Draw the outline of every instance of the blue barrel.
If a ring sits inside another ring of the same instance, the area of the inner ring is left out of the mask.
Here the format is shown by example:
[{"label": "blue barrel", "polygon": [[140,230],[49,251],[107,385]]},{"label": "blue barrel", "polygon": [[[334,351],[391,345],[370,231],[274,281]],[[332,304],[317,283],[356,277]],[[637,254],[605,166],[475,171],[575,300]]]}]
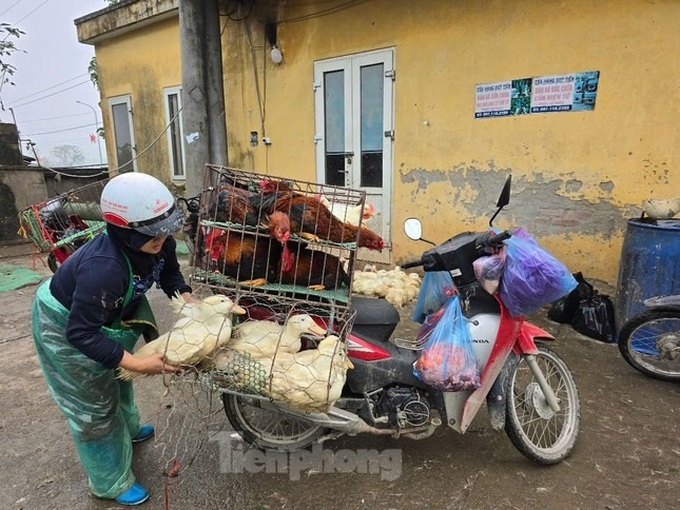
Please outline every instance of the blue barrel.
[{"label": "blue barrel", "polygon": [[642,301],[646,298],[659,295],[680,294],[680,220],[629,219],[622,248],[619,270],[615,303],[615,316],[617,333],[629,319],[645,310]]}]

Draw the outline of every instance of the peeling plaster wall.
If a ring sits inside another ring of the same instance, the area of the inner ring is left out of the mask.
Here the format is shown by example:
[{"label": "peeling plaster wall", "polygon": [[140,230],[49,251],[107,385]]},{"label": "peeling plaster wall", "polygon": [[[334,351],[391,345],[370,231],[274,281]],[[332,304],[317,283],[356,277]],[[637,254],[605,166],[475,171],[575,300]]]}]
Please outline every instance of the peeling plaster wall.
[{"label": "peeling plaster wall", "polygon": [[[497,226],[525,225],[552,252],[585,276],[615,283],[626,220],[640,215],[645,197],[677,197],[680,135],[678,119],[680,67],[672,64],[672,56],[680,54],[680,2],[673,0],[581,0],[534,2],[503,0],[394,2],[382,0],[345,5],[344,0],[326,2],[264,2],[255,4],[245,22],[222,19],[227,128],[231,166],[314,181],[315,171],[313,62],[383,48],[395,48],[395,72],[392,221],[393,263],[413,256],[426,246],[407,240],[399,225],[409,216],[421,216],[428,239],[443,239],[459,231],[485,227],[506,176],[512,172],[514,184],[510,207],[497,218]],[[130,93],[135,111],[136,144],[140,151],[152,143],[165,126],[161,88],[180,84],[178,19],[157,22],[96,44],[106,126],[112,126],[106,98]],[[593,70],[601,71],[596,107],[592,112],[545,113],[501,118],[474,119],[474,87],[480,83]],[[140,168],[169,182],[169,163],[164,135],[140,160]],[[277,44],[284,54],[283,64],[275,65],[268,58],[269,46],[264,36],[266,21],[295,20],[278,24]],[[272,138],[272,145],[250,147],[250,131]],[[107,151],[113,153],[112,136],[108,136]]]},{"label": "peeling plaster wall", "polygon": [[[163,88],[181,85],[181,75],[178,18],[171,18],[147,25],[142,29],[103,41],[96,46],[96,56],[98,63],[100,91],[103,108],[104,122],[108,130],[113,131],[109,99],[116,96],[131,95],[135,142],[138,154],[151,145],[149,150],[141,154],[137,162],[139,170],[156,176],[167,184],[171,184],[171,173],[168,149],[167,136],[164,132],[166,125]],[[106,149],[113,167],[116,154],[113,133],[106,132]],[[183,185],[183,181],[177,181],[177,185]]]},{"label": "peeling plaster wall", "polygon": [[[485,0],[465,2],[373,0],[329,15],[311,17],[278,26],[278,44],[284,55],[283,63],[275,67],[267,57],[269,46],[264,39],[264,21],[274,19],[274,13],[255,10],[248,20],[250,36],[242,23],[228,23],[223,38],[230,152],[234,165],[305,179],[314,178],[314,99],[312,75],[314,61],[388,47],[395,47],[395,129],[393,187],[393,263],[415,255],[426,246],[408,241],[398,226],[411,215],[422,217],[426,238],[443,239],[463,229],[485,228],[506,176],[512,172],[514,183],[510,206],[498,217],[497,226],[525,225],[553,253],[586,276],[615,283],[626,219],[640,215],[643,198],[680,195],[678,179],[680,125],[677,121],[680,67],[669,64],[669,56],[680,54],[680,2],[668,0],[574,0],[558,2],[528,2],[516,0]],[[474,119],[475,84],[589,70],[601,71],[595,111],[536,114],[501,118]],[[276,19],[298,19],[320,10],[317,4],[280,3]],[[249,132],[264,129],[274,144],[252,148],[248,143]]]}]

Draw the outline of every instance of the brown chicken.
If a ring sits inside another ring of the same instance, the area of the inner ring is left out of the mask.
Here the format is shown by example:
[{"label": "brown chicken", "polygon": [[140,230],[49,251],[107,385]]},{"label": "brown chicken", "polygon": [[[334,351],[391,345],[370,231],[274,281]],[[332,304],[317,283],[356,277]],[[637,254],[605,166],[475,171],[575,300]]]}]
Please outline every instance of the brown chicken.
[{"label": "brown chicken", "polygon": [[258,235],[228,230],[216,229],[206,236],[206,251],[210,252],[210,257],[214,262],[216,270],[235,279],[244,285],[263,285],[268,281],[275,280],[277,271],[282,267],[290,267],[292,263],[289,251],[284,249],[289,237],[290,227],[288,217],[284,214],[275,211],[268,218],[270,236]]},{"label": "brown chicken", "polygon": [[292,263],[288,268],[284,267],[283,258],[279,265],[277,275],[281,283],[304,286],[314,290],[335,289],[345,286],[349,288],[350,280],[339,258],[330,254],[320,251],[308,249],[304,244],[290,241],[286,244],[286,249],[290,252],[289,259]]},{"label": "brown chicken", "polygon": [[[222,182],[214,191],[202,194],[201,199],[206,201],[206,209],[204,219],[225,223],[231,223],[255,227],[267,223],[267,216],[260,208],[260,193],[254,193],[245,189]],[[221,231],[207,229],[199,224],[201,203],[190,204],[187,201],[188,214],[185,219],[183,230],[197,249],[198,259],[194,262],[203,266],[207,261],[199,255],[211,253],[219,243],[217,239],[223,237]]]},{"label": "brown chicken", "polygon": [[216,195],[209,205],[210,209],[207,213],[211,219],[221,222],[229,222],[244,225],[255,226],[266,221],[266,217],[260,206],[260,195],[239,187],[227,184],[221,184],[217,189]]},{"label": "brown chicken", "polygon": [[339,243],[356,242],[358,234],[358,246],[374,250],[382,250],[384,246],[382,238],[376,233],[365,227],[357,227],[349,223],[345,223],[333,215],[331,211],[316,198],[299,193],[291,189],[289,185],[281,181],[261,180],[260,185],[263,192],[261,207],[265,212],[279,211],[289,215],[291,232],[304,238],[317,241],[324,240]]}]

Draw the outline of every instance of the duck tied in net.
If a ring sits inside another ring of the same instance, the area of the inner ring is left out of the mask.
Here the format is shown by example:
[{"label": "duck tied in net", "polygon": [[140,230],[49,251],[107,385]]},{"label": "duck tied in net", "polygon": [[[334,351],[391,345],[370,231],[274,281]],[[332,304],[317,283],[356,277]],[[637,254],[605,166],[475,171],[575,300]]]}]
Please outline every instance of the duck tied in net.
[{"label": "duck tied in net", "polygon": [[249,319],[235,327],[231,341],[214,355],[211,376],[213,386],[221,391],[243,394],[253,394],[286,404],[296,409],[307,411],[327,411],[340,396],[346,379],[347,370],[353,367],[347,356],[345,336],[351,327],[354,314],[343,310],[339,316],[331,317],[308,312],[294,308],[282,321],[282,314],[275,314],[267,319]]}]

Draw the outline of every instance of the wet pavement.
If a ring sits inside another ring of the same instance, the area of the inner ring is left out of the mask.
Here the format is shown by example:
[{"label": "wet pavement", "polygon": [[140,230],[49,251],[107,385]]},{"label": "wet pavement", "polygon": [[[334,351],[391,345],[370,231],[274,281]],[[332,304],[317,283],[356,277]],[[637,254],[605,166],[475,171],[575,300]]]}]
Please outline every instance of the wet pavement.
[{"label": "wet pavement", "polygon": [[[537,467],[517,452],[503,432],[493,432],[483,408],[465,436],[440,426],[431,437],[420,441],[370,436],[344,437],[329,441],[307,455],[263,456],[246,448],[229,426],[218,398],[191,384],[166,389],[160,376],[137,379],[137,400],[144,418],[155,423],[160,435],[154,440],[135,446],[134,472],[153,494],[143,508],[162,509],[375,509],[380,510],[426,508],[459,509],[637,509],[642,508],[671,509],[680,507],[680,385],[647,379],[623,362],[616,346],[585,338],[570,327],[546,320],[545,309],[530,318],[559,338],[553,347],[564,358],[574,373],[580,391],[582,410],[580,437],[570,458],[554,467]],[[0,431],[4,452],[0,459],[0,509],[117,509],[115,503],[91,497],[65,422],[48,393],[33,350],[28,313],[36,287],[32,286],[1,294],[2,326],[0,333]],[[163,330],[173,320],[165,296],[154,290],[151,301]],[[23,256],[2,261],[32,267],[32,258]],[[174,469],[180,474],[168,479],[163,473]],[[35,269],[46,277],[50,272],[38,264]],[[399,328],[400,337],[414,329]],[[401,311],[405,319],[411,313],[407,307]]]}]

